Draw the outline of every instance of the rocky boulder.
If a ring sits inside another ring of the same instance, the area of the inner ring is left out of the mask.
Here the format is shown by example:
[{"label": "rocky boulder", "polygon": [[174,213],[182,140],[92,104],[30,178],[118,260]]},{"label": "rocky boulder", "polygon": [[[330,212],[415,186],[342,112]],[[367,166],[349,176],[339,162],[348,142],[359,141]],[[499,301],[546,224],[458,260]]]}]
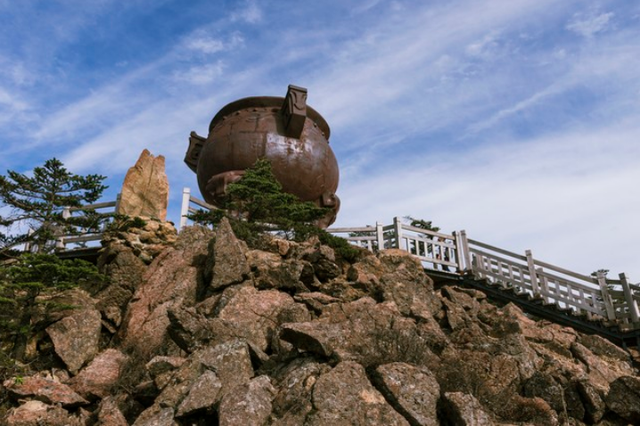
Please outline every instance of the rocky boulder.
[{"label": "rocky boulder", "polygon": [[7,426],[84,426],[88,420],[88,416],[81,414],[78,416],[71,415],[68,411],[58,405],[49,405],[41,401],[35,400],[28,400],[18,407],[11,410],[3,423]]},{"label": "rocky boulder", "polygon": [[53,342],[57,354],[65,363],[69,371],[74,374],[98,353],[100,337],[102,325],[100,312],[95,309],[88,309],[64,318],[48,327],[46,331]]},{"label": "rocky boulder", "polygon": [[92,360],[87,367],[81,370],[76,376],[71,379],[69,383],[74,390],[88,399],[94,399],[104,398],[110,395],[120,376],[120,372],[129,358],[117,349],[107,349]]},{"label": "rocky boulder", "polygon": [[141,154],[135,165],[129,169],[125,177],[121,192],[117,213],[122,215],[133,216],[144,216],[157,218],[163,221],[166,219],[169,193],[168,179],[165,172],[165,159],[162,155],[155,157],[145,148]]},{"label": "rocky boulder", "polygon": [[440,398],[440,388],[435,375],[427,369],[404,363],[392,363],[379,366],[374,373],[374,382],[392,406],[408,420],[411,425],[437,426],[439,423],[437,419],[437,405]]},{"label": "rocky boulder", "polygon": [[384,397],[370,382],[363,367],[355,362],[346,361],[338,364],[335,368],[319,377],[313,388],[312,397],[313,410],[307,417],[304,424],[309,426],[340,425],[409,425],[408,421],[397,412],[387,402]]},{"label": "rocky boulder", "polygon": [[17,399],[24,398],[32,398],[45,403],[53,405],[59,405],[66,408],[89,404],[88,401],[83,398],[70,387],[52,379],[39,376],[32,376],[19,379],[10,379],[5,381],[3,385],[10,395]]},{"label": "rocky boulder", "polygon": [[628,376],[624,376],[619,378],[612,382],[609,393],[607,394],[606,401],[607,406],[614,412],[627,421],[633,424],[640,424],[640,378]]},{"label": "rocky boulder", "polygon": [[227,218],[223,218],[216,230],[215,238],[213,242],[213,253],[209,254],[211,272],[212,276],[210,285],[213,290],[221,289],[230,285],[240,283],[248,277],[250,271],[246,256],[247,249],[245,244],[237,239]]},{"label": "rocky boulder", "polygon": [[461,392],[449,392],[444,394],[442,402],[442,416],[447,419],[448,424],[459,426],[493,426],[495,423],[485,411],[480,403],[473,395],[465,394]]},{"label": "rocky boulder", "polygon": [[144,353],[155,355],[167,341],[167,329],[170,323],[167,311],[174,307],[195,305],[199,288],[202,284],[202,273],[207,257],[207,246],[214,233],[202,227],[189,227],[183,231],[173,247],[168,248],[159,255],[149,267],[144,276],[143,281],[134,294],[132,301],[129,305],[119,335],[124,341],[124,347],[135,348]]},{"label": "rocky boulder", "polygon": [[227,393],[220,403],[219,414],[219,421],[220,426],[232,426],[236,425],[259,426],[264,425],[272,410],[272,403],[275,393],[275,388],[271,385],[271,380],[268,376],[264,375],[255,378],[246,383],[237,386]]},{"label": "rocky boulder", "polygon": [[[133,262],[126,258],[115,264],[113,258],[118,254],[128,250],[146,265],[150,264],[160,253],[177,241],[177,232],[172,222],[164,222],[152,217],[141,216],[131,217],[127,216],[121,219],[117,218],[103,236],[102,244],[105,248],[99,260],[99,265],[108,266],[115,266],[119,269]],[[128,278],[125,282],[131,282]]]},{"label": "rocky boulder", "polygon": [[[394,249],[347,259],[315,238],[298,243],[266,235],[251,248],[235,237],[229,223],[223,223],[214,231],[200,227],[186,227],[175,241],[156,239],[153,232],[144,237],[142,229],[117,235],[104,246],[99,267],[111,277],[108,287],[69,295],[79,307],[48,319],[50,340],[43,336],[31,347],[42,354],[36,363],[13,368],[40,370],[4,382],[10,396],[0,408],[11,407],[1,424],[108,425],[180,425],[231,424],[277,426],[322,425],[572,425],[623,426],[640,422],[640,377],[629,352],[597,337],[527,315],[516,304],[497,305],[482,292],[462,286],[456,279],[435,286],[414,257]],[[138,245],[138,240],[157,246],[152,252]]]},{"label": "rocky boulder", "polygon": [[280,337],[302,351],[308,351],[323,357],[330,357],[341,361],[352,360],[366,366],[395,361],[409,361],[422,365],[427,365],[437,359],[429,348],[429,344],[419,333],[414,320],[402,316],[394,302],[376,303],[372,298],[363,298],[353,302],[330,305],[325,309],[320,317],[314,321],[283,324]]}]

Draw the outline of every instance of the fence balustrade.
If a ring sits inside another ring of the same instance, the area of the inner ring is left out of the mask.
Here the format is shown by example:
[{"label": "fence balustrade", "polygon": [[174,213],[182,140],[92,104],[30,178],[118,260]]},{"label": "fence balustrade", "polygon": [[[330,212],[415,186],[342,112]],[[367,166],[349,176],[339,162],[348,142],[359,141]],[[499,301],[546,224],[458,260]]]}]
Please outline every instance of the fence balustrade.
[{"label": "fence balustrade", "polygon": [[[616,324],[623,330],[640,329],[640,284],[631,284],[624,273],[619,274],[619,279],[612,279],[600,272],[593,276],[584,275],[535,259],[529,249],[522,255],[468,238],[465,231],[459,231],[449,234],[416,227],[404,223],[397,216],[389,226],[377,222],[375,226],[330,228],[326,231],[344,238],[354,245],[372,251],[395,248],[406,251],[419,259],[427,270],[460,275],[471,275],[476,279],[483,279],[503,290],[541,300],[545,304],[551,304],[570,313],[583,314],[590,318],[600,318]],[[189,214],[197,212],[197,207],[212,210],[217,208],[193,196],[188,188],[184,188],[181,208],[180,229],[188,224]],[[69,244],[80,244],[101,239],[103,230],[79,235],[60,235],[56,241],[56,250],[65,250]],[[68,219],[75,212],[111,208],[115,209],[101,214],[109,215],[118,210],[119,196],[115,201],[98,203],[77,208],[64,208],[63,217]]]},{"label": "fence balustrade", "polygon": [[[394,248],[407,251],[418,258],[427,270],[463,275],[470,274],[476,279],[484,279],[503,290],[541,300],[544,304],[555,305],[571,314],[584,314],[589,318],[604,319],[617,324],[623,329],[640,329],[640,285],[630,283],[624,273],[617,279],[611,279],[600,273],[594,277],[581,274],[535,259],[529,249],[522,255],[467,238],[466,231],[457,231],[450,234],[419,228],[404,223],[397,216],[392,223],[387,225],[377,223],[373,226],[329,228],[328,232],[344,238],[354,245],[372,251]],[[184,188],[180,227],[187,225],[187,215],[196,211],[191,204],[207,209],[215,208],[190,195],[189,188]]]},{"label": "fence balustrade", "polygon": [[192,203],[204,209],[213,210],[217,209],[216,207],[209,204],[204,201],[199,199],[191,194],[190,188],[185,187],[183,190],[180,218],[180,229],[187,225],[189,220],[188,216],[191,214],[196,213],[198,209],[191,206]]},{"label": "fence balustrade", "polygon": [[535,259],[529,250],[522,255],[467,238],[465,230],[448,234],[418,228],[402,223],[401,219],[395,218],[393,224],[348,228],[328,228],[328,232],[341,236],[353,244],[374,251],[381,249],[396,248],[407,251],[420,259],[426,269],[445,271],[460,274],[472,274],[475,279],[484,279],[504,290],[539,299],[547,305],[552,304],[573,314],[584,314],[589,318],[601,318],[618,324],[623,328],[640,328],[640,285],[631,284],[623,273],[618,280],[607,278],[603,273],[595,277],[584,275]]},{"label": "fence balustrade", "polygon": [[[56,240],[56,251],[62,251],[66,250],[68,245],[75,244],[82,244],[94,241],[100,241],[105,230],[108,225],[109,221],[104,221],[102,224],[101,229],[93,232],[84,232],[80,229],[80,234],[67,234],[59,235]],[[97,212],[101,215],[106,216],[111,216],[118,211],[118,207],[120,200],[120,194],[118,194],[115,201],[111,201],[92,204],[79,207],[64,207],[62,214],[63,218],[67,219],[72,217],[74,213],[85,211],[94,211],[108,209],[108,211]]]}]

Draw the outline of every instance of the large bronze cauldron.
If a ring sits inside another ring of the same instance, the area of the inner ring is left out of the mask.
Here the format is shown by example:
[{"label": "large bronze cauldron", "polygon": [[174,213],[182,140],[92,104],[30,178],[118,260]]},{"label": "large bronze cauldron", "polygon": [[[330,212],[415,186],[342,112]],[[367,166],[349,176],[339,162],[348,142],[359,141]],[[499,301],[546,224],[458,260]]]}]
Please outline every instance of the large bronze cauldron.
[{"label": "large bronze cauldron", "polygon": [[199,188],[205,200],[212,205],[219,205],[228,184],[238,180],[247,168],[251,167],[260,157],[270,160],[274,174],[286,192],[292,193],[304,201],[312,201],[318,205],[332,208],[332,213],[318,223],[324,228],[334,222],[339,206],[339,200],[336,194],[339,178],[337,161],[329,145],[330,130],[328,124],[320,114],[306,104],[307,89],[290,85],[286,97],[253,97],[237,100],[223,107],[211,121],[207,139],[192,132],[185,162],[197,175]]}]

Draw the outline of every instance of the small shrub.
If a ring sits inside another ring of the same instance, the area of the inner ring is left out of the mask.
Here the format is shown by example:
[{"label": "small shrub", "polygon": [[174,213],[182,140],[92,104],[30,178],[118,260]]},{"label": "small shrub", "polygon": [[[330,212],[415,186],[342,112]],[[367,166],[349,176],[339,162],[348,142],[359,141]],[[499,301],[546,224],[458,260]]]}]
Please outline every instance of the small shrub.
[{"label": "small shrub", "polygon": [[110,222],[105,231],[110,232],[126,232],[133,228],[143,228],[148,224],[145,220],[139,217],[132,217],[125,215],[115,214],[111,223]]},{"label": "small shrub", "polygon": [[331,234],[323,230],[319,230],[318,235],[321,243],[333,248],[337,256],[350,263],[354,263],[361,258],[362,254],[366,251],[352,245],[345,239]]},{"label": "small shrub", "polygon": [[339,248],[347,257],[356,255],[336,241],[332,240],[328,234],[316,227],[313,223],[328,214],[329,209],[318,207],[314,203],[301,201],[295,195],[284,192],[281,185],[274,176],[269,161],[265,159],[259,159],[255,165],[247,170],[240,180],[228,186],[226,195],[222,202],[222,208],[210,211],[201,210],[188,216],[193,221],[201,224],[217,226],[223,217],[227,217],[237,237],[245,241],[249,246],[254,247],[260,243],[261,235],[267,232],[275,233],[295,241],[303,241],[315,235]]}]

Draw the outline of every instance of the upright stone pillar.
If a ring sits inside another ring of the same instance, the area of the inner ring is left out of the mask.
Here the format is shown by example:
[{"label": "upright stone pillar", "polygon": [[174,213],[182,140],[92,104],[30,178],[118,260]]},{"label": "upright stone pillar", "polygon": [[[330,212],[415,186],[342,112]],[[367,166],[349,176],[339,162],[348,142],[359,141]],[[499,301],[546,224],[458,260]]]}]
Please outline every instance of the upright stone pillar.
[{"label": "upright stone pillar", "polygon": [[155,218],[166,221],[169,191],[168,179],[165,171],[165,158],[161,155],[155,157],[148,150],[144,149],[135,165],[128,170],[123,185],[117,213],[130,216],[142,216]]}]

